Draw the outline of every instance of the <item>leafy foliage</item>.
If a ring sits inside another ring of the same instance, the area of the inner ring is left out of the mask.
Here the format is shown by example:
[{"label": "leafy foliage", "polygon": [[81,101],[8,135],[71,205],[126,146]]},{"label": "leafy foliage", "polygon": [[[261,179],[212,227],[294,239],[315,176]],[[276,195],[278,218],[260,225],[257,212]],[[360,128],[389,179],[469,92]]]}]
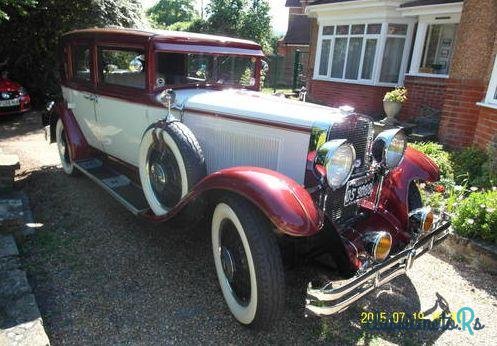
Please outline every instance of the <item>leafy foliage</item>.
[{"label": "leafy foliage", "polygon": [[[160,0],[157,4],[148,10],[147,13],[154,26],[164,28],[173,25],[178,25],[178,23],[183,23],[183,25],[179,26],[176,30],[182,29],[188,27],[188,23],[192,21],[196,15],[193,2],[189,0]],[[170,28],[168,29],[172,30],[174,29]]]},{"label": "leafy foliage", "polygon": [[33,6],[38,2],[35,0],[0,0],[0,23],[5,20],[9,20],[9,15],[5,11],[8,9],[12,11],[16,11],[18,14],[22,15],[26,15],[26,8]]},{"label": "leafy foliage", "polygon": [[393,90],[386,93],[383,100],[386,101],[394,102],[399,103],[404,103],[407,99],[407,89],[403,87],[398,87]]},{"label": "leafy foliage", "polygon": [[[1,8],[10,19],[6,21],[0,21],[0,36],[3,40],[0,49],[0,56],[8,61],[7,67],[11,78],[23,84],[34,98],[34,102],[39,104],[60,94],[58,83],[58,74],[60,63],[58,53],[59,40],[62,34],[72,30],[98,26],[102,27],[112,25],[128,27],[138,27],[143,25],[142,16],[142,9],[140,0],[80,0],[75,2],[63,0],[21,1],[0,0]],[[23,7],[25,11],[19,11],[18,4],[30,2],[31,7]],[[16,5],[10,3],[15,1]]]},{"label": "leafy foliage", "polygon": [[454,153],[453,154],[454,169],[457,174],[455,174],[455,181],[460,184],[466,181],[469,186],[489,187],[497,182],[496,176],[491,171],[489,164],[489,155],[483,150],[476,147],[469,147]]},{"label": "leafy foliage", "polygon": [[472,193],[466,198],[461,200],[459,204],[454,206],[453,226],[457,233],[467,237],[476,237],[488,241],[497,243],[497,191],[488,191],[484,192],[476,192]]}]

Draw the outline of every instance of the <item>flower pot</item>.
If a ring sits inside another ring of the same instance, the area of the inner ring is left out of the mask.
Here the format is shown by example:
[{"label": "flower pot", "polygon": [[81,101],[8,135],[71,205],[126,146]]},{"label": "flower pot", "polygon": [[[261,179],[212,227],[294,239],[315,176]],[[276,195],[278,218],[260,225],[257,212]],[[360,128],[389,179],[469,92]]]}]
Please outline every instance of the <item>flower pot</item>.
[{"label": "flower pot", "polygon": [[387,118],[390,122],[395,122],[395,118],[399,113],[402,107],[402,103],[398,102],[387,101],[383,101],[384,110]]}]

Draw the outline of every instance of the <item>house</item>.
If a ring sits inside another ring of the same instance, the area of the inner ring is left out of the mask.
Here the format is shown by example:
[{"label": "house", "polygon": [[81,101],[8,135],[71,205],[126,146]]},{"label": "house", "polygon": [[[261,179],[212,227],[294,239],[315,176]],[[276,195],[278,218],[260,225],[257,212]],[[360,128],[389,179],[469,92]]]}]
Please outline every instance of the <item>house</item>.
[{"label": "house", "polygon": [[[278,56],[285,57],[282,60],[283,65],[281,69],[281,75],[280,79],[287,87],[293,84],[294,71],[295,65],[295,59],[297,58],[302,66],[308,66],[310,31],[310,19],[304,12],[304,8],[299,0],[286,0],[285,6],[289,9],[288,28],[285,35],[278,43],[277,50]],[[301,52],[297,55],[296,55],[297,51]]]},{"label": "house", "polygon": [[409,98],[400,115],[403,120],[411,119],[419,115],[425,106],[441,113],[439,140],[451,147],[461,147],[474,144],[485,147],[497,132],[497,31],[494,26],[497,21],[497,0],[304,0],[300,2],[305,14],[310,18],[310,54],[307,74],[311,76],[308,85],[310,99],[333,106],[351,105],[358,111],[378,117],[382,114],[382,98],[384,93],[399,85],[407,86]]}]

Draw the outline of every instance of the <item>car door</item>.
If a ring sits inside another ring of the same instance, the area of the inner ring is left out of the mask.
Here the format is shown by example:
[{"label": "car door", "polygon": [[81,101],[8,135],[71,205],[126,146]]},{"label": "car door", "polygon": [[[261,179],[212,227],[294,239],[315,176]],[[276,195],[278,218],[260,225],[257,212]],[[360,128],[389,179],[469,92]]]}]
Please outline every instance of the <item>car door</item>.
[{"label": "car door", "polygon": [[142,135],[149,124],[147,109],[145,54],[144,48],[117,48],[112,46],[98,45],[98,79],[96,111],[102,143],[105,152],[126,162],[137,166],[139,147]]},{"label": "car door", "polygon": [[99,136],[95,105],[94,84],[94,78],[93,49],[91,43],[84,43],[79,43],[71,45],[71,50],[72,74],[70,78],[70,82],[67,86],[63,87],[64,96],[69,106],[72,110],[77,122],[89,145],[98,149],[103,150]]}]

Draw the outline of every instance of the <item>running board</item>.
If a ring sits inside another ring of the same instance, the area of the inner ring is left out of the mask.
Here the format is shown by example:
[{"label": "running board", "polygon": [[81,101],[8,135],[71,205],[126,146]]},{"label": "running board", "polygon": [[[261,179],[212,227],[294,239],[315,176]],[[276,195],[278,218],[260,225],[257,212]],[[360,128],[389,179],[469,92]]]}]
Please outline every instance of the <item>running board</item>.
[{"label": "running board", "polygon": [[149,210],[149,207],[141,187],[132,182],[129,178],[110,167],[105,165],[101,160],[94,158],[90,159],[78,161],[74,163],[75,167],[99,185],[135,215],[142,214]]}]

